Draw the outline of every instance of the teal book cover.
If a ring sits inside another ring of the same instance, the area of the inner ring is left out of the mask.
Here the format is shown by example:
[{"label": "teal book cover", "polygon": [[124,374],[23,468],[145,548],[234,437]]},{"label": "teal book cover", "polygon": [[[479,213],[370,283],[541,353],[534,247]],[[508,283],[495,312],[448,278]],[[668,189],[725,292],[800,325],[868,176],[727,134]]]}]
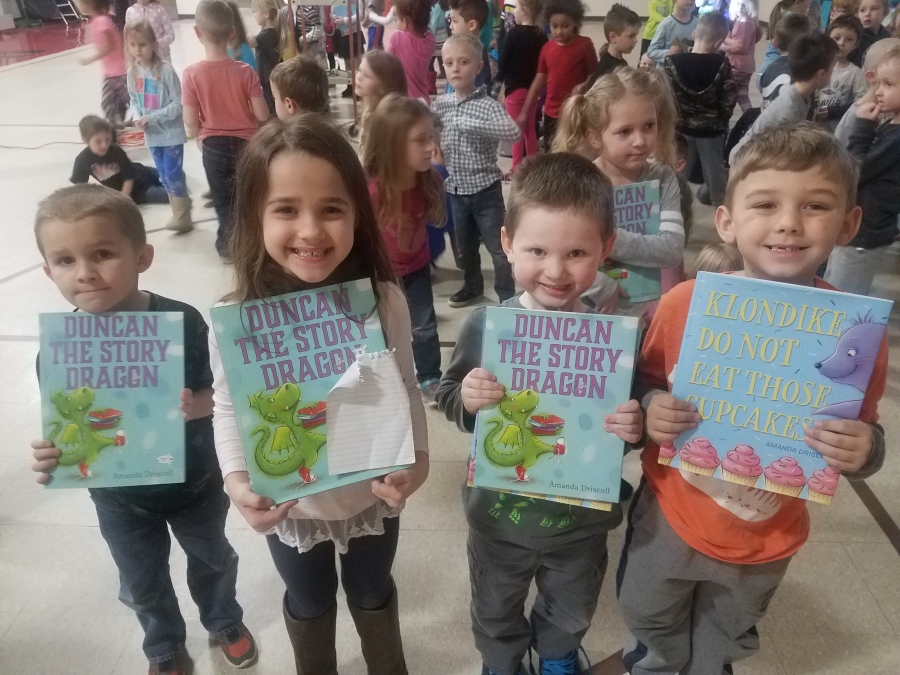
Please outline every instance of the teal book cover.
[{"label": "teal book cover", "polygon": [[[622,230],[648,235],[658,234],[660,225],[660,180],[654,180],[622,186],[614,189],[614,215],[616,227]],[[621,304],[635,304],[659,299],[661,294],[661,269],[643,267],[622,263],[608,258],[600,270],[618,282],[623,295],[620,299]]]},{"label": "teal book cover", "polygon": [[601,502],[618,502],[625,442],[603,429],[604,417],[630,398],[639,328],[637,318],[584,313],[537,311],[504,307],[488,307],[484,320],[482,364],[507,390],[498,404],[480,409],[476,419],[474,486],[485,488]]},{"label": "teal book cover", "polygon": [[185,479],[185,423],[179,405],[185,377],[184,321],[182,312],[124,312],[105,314],[71,312],[40,314],[39,376],[41,393],[43,438],[52,441],[62,453],[48,488],[100,488],[182,483]]},{"label": "teal book cover", "polygon": [[885,332],[893,302],[839,292],[712,273],[698,273],[672,389],[673,395],[696,405],[703,421],[696,428],[680,435],[670,447],[660,449],[660,464],[750,487],[826,504],[831,502],[840,473],[827,465],[822,456],[805,443],[805,429],[819,420],[857,419]]},{"label": "teal book cover", "polygon": [[380,353],[386,348],[371,281],[366,279],[253,301],[211,308],[210,312],[241,437],[253,491],[280,503],[386,474],[385,468],[331,474],[328,453],[328,418],[326,398],[345,373],[355,365],[357,352]]}]

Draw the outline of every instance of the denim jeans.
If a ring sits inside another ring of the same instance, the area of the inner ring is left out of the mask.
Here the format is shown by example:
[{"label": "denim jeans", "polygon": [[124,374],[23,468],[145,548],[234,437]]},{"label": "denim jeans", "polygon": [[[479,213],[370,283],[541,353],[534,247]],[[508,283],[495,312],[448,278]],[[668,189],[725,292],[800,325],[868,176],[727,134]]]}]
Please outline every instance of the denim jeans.
[{"label": "denim jeans", "polygon": [[227,136],[206,137],[202,142],[202,158],[218,221],[216,248],[220,254],[226,254],[230,232],[233,227],[232,214],[235,198],[235,173],[240,152],[246,143],[244,139]]},{"label": "denim jeans", "polygon": [[515,295],[515,284],[512,273],[512,269],[501,246],[500,232],[505,216],[505,209],[503,200],[501,182],[497,181],[487,188],[471,195],[449,194],[452,215],[459,253],[459,262],[464,272],[464,289],[479,294],[484,291],[484,280],[482,275],[479,248],[479,235],[492,258],[495,273],[495,291],[502,302]]},{"label": "denim jeans", "polygon": [[866,296],[870,294],[872,284],[876,275],[888,269],[887,246],[869,249],[857,248],[849,246],[836,246],[829,257],[824,279],[828,283],[845,292]]},{"label": "denim jeans", "polygon": [[[335,546],[330,540],[319,543],[306,552],[299,553],[297,549],[282,542],[274,534],[266,537],[275,566],[287,586],[287,602],[290,615],[297,620],[307,620],[323,615],[335,605],[338,586],[338,579],[335,564]],[[349,604],[367,610],[380,609],[392,598],[394,586],[391,570],[396,552],[399,533],[399,517],[383,518],[384,534],[362,536],[349,540],[347,553],[340,554],[341,568],[341,581]]]},{"label": "denim jeans", "polygon": [[187,556],[187,583],[192,597],[199,609],[201,623],[211,633],[221,635],[242,620],[243,612],[236,599],[238,557],[225,536],[224,527],[229,501],[220,486],[200,494],[193,505],[167,515],[124,505],[95,502],[101,532],[118,567],[120,583],[119,599],[135,611],[144,632],[143,651],[150,662],[160,662],[173,658],[185,644],[186,630],[169,572],[170,539],[167,523]]},{"label": "denim jeans", "polygon": [[186,177],[183,168],[184,145],[178,145],[160,147],[151,147],[150,150],[161,181],[167,193],[177,197],[187,197]]},{"label": "denim jeans", "polygon": [[441,376],[441,360],[440,345],[433,299],[430,265],[426,265],[420,269],[405,275],[401,278],[403,290],[407,300],[411,320],[413,353],[416,369],[417,379],[420,384],[430,380],[439,380]]},{"label": "denim jeans", "polygon": [[715,208],[724,203],[727,174],[724,161],[724,150],[726,137],[724,133],[713,137],[702,137],[685,135],[689,148],[685,172],[689,176],[695,171],[695,166],[699,161],[704,184],[709,192],[710,201]]}]

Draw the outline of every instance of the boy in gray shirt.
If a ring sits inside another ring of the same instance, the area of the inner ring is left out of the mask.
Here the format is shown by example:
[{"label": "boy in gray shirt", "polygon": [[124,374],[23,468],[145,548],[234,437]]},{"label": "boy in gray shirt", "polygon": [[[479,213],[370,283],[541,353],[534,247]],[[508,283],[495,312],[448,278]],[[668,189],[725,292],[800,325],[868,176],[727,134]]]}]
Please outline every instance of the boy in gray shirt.
[{"label": "boy in gray shirt", "polygon": [[817,34],[798,38],[791,43],[788,55],[790,70],[794,82],[789,86],[782,87],[777,98],[766,108],[729,154],[729,164],[733,164],[740,150],[754,135],[784,122],[797,122],[807,119],[815,92],[829,85],[838,49],[837,44],[829,37]]}]

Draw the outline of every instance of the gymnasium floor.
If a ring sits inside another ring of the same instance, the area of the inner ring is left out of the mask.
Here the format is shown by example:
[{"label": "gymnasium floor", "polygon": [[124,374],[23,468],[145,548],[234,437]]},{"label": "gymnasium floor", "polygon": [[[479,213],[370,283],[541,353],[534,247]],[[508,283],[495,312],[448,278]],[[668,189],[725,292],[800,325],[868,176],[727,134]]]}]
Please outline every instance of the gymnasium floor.
[{"label": "gymnasium floor", "polygon": [[[39,393],[34,371],[39,312],[70,309],[41,270],[41,258],[33,241],[32,222],[38,200],[68,182],[72,161],[81,148],[76,122],[99,109],[100,66],[81,67],[78,62],[86,47],[77,47],[0,67],[0,315],[0,505],[0,673],[7,675],[126,675],[146,672],[140,629],[131,611],[117,600],[117,572],[98,530],[94,510],[85,491],[46,491],[33,481],[28,442],[39,434]],[[891,329],[893,363],[881,414],[888,433],[889,456],[884,470],[856,492],[844,481],[832,506],[811,505],[812,536],[792,565],[760,628],[763,652],[734,668],[739,675],[897,675],[900,671],[900,529],[900,460],[896,451],[900,425],[900,392],[895,379],[900,357],[896,313]],[[399,587],[404,640],[411,673],[463,675],[478,673],[481,664],[472,644],[468,610],[469,586],[465,551],[466,529],[459,497],[470,440],[432,408],[428,413],[432,465],[429,481],[411,500],[401,520],[402,534],[394,573]],[[168,217],[167,206],[142,207],[156,257],[141,286],[207,309],[229,289],[229,274],[214,251],[215,215],[197,202],[195,232],[177,237],[161,229]],[[282,586],[263,541],[232,511],[227,534],[241,557],[238,593],[247,624],[259,640],[261,659],[253,672],[266,675],[292,672],[292,659],[281,616]],[[624,631],[611,589],[622,536],[621,528],[610,535],[610,566],[593,626],[583,643],[593,663],[599,662],[621,649]],[[200,674],[232,672],[216,650],[211,650],[185,586],[185,559],[176,545],[172,558],[172,574],[188,624],[188,649]],[[446,255],[435,276],[435,297],[441,341],[452,342],[469,310],[450,309],[445,300],[460,287],[461,275]],[[353,626],[344,606],[339,613],[338,655],[342,675],[359,675],[366,672]],[[202,55],[188,20],[177,24],[172,58],[178,71]],[[688,255],[715,238],[711,209],[695,204],[695,232]],[[185,155],[189,185],[196,196],[206,188],[198,149],[188,144]],[[40,49],[23,37],[14,49],[0,49],[0,64],[14,63],[11,53]],[[877,294],[891,299],[900,293],[895,279],[878,278]],[[337,97],[333,105],[339,119],[349,119],[350,103]],[[585,31],[599,47],[603,42],[600,23],[587,24]],[[626,472],[633,482],[638,478],[637,456],[626,457]],[[128,149],[134,160],[152,164],[147,149]],[[602,672],[617,672],[611,659]]]}]

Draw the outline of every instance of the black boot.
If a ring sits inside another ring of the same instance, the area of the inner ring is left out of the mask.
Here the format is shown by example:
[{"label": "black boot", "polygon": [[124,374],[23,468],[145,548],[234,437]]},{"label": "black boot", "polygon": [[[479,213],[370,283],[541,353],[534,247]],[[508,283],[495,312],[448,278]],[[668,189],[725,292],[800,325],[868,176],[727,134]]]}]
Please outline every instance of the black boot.
[{"label": "black boot", "polygon": [[312,619],[302,620],[294,619],[288,612],[287,597],[285,593],[283,604],[283,615],[289,638],[292,645],[297,675],[337,675],[337,663],[335,645],[337,606],[335,605],[323,615]]},{"label": "black boot", "polygon": [[367,665],[368,675],[408,675],[402,645],[400,630],[397,592],[395,587],[388,603],[384,608],[377,610],[365,610],[347,603],[361,641],[362,651]]}]

